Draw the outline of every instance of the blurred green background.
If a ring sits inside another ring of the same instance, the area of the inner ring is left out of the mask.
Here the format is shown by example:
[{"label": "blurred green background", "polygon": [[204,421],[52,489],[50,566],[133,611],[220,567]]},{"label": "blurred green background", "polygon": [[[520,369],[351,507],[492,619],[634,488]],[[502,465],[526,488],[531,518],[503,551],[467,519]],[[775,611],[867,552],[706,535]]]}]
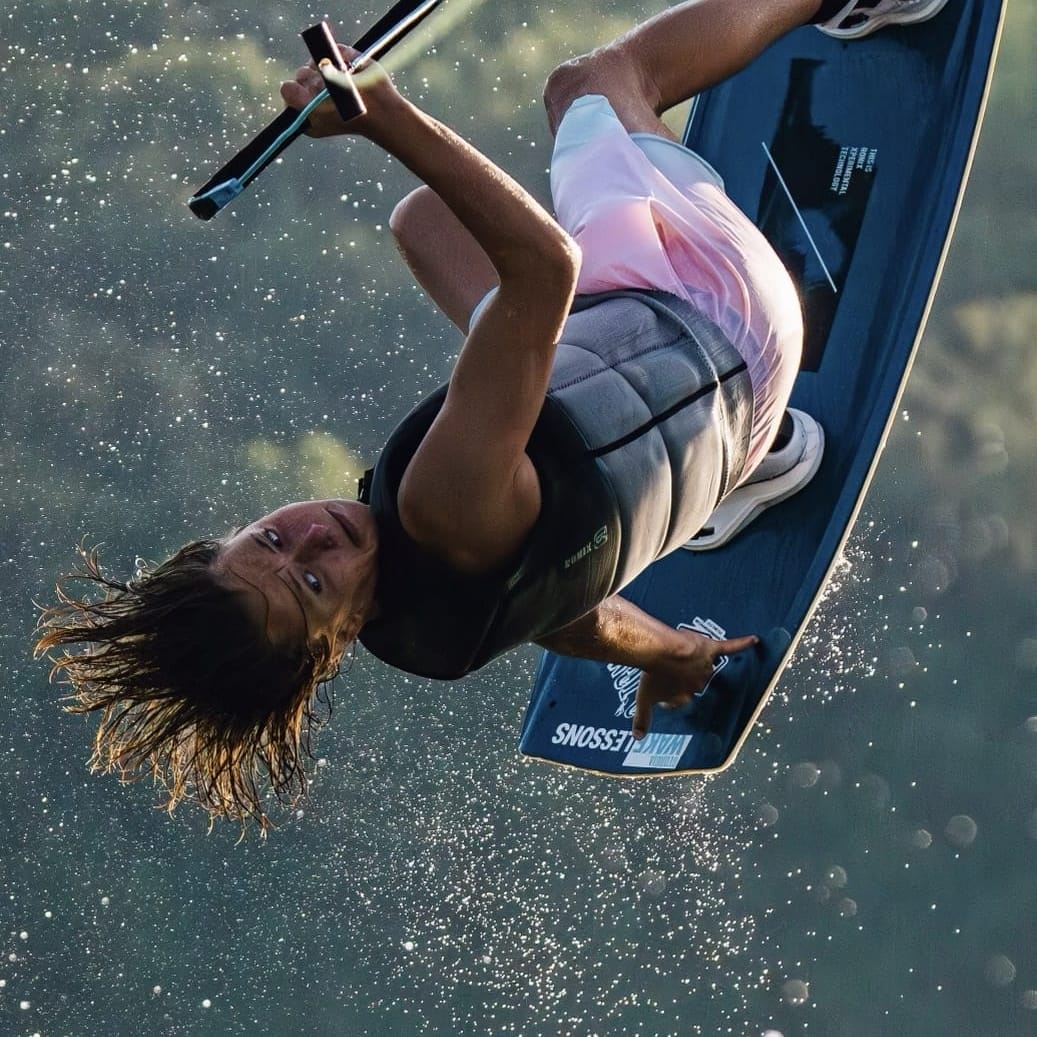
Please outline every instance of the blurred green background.
[{"label": "blurred green background", "polygon": [[[246,11],[228,0],[13,0],[0,13],[0,66],[7,94],[0,129],[0,647],[8,708],[0,736],[0,1033],[16,1035],[623,1035],[1019,1036],[1037,1032],[1037,458],[1037,72],[1037,1],[1012,0],[987,121],[949,262],[898,421],[836,583],[737,765],[715,779],[618,784],[519,761],[514,750],[536,654],[521,651],[455,687],[393,673],[362,654],[337,687],[334,722],[320,733],[313,794],[266,842],[207,825],[188,807],[168,819],[149,785],[127,788],[85,770],[91,721],[65,715],[30,647],[36,609],[85,536],[115,573],[298,497],[347,494],[397,418],[447,374],[460,342],[410,283],[387,237],[387,216],[411,177],[364,142],[300,142],[211,225],[191,218],[185,197],[280,108],[275,87],[304,59],[295,31],[326,14],[293,0]],[[655,9],[617,0],[472,5],[453,0],[395,65],[400,86],[545,198],[549,140],[538,100],[553,64],[605,40]],[[346,39],[381,11],[331,12]]]}]

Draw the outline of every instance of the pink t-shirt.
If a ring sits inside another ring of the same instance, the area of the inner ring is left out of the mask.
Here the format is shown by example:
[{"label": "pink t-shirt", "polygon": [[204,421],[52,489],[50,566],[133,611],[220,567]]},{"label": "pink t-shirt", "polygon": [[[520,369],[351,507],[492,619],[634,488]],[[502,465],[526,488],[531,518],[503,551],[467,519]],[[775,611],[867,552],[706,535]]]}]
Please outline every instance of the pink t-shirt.
[{"label": "pink t-shirt", "polygon": [[781,420],[799,367],[803,335],[802,311],[794,283],[764,236],[725,194],[721,178],[703,159],[674,141],[651,134],[627,134],[605,97],[590,94],[574,101],[558,127],[551,167],[551,187],[557,219],[579,245],[583,256],[577,292],[587,294],[621,288],[662,289],[687,300],[719,326],[747,362],[754,395],[754,420],[745,475],[749,474],[766,453]]}]

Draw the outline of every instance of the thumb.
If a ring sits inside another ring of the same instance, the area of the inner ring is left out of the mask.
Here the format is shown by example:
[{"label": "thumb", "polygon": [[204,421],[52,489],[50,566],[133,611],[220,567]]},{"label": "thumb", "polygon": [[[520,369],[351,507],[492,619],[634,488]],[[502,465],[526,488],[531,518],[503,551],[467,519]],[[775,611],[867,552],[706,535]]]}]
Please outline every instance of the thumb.
[{"label": "thumb", "polygon": [[643,739],[648,732],[651,725],[653,703],[644,688],[644,676],[636,694],[634,715],[632,722],[632,736],[637,740]]}]

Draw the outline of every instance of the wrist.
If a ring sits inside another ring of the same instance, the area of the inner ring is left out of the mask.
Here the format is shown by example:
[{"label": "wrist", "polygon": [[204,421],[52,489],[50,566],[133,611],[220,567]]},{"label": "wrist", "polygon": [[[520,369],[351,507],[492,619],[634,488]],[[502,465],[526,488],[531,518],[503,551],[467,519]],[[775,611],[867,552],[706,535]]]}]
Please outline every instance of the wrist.
[{"label": "wrist", "polygon": [[400,136],[404,126],[412,124],[416,118],[420,118],[420,110],[395,90],[362,93],[367,112],[356,120],[357,126],[350,131],[365,137],[384,150],[391,152],[395,151],[394,143]]}]

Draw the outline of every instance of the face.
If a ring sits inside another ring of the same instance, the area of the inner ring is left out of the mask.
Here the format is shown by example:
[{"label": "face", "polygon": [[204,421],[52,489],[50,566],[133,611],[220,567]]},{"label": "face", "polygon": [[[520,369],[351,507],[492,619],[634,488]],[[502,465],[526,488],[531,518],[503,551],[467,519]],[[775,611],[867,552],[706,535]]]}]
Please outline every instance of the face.
[{"label": "face", "polygon": [[229,586],[244,593],[250,609],[273,645],[295,647],[325,636],[332,645],[335,658],[351,642],[372,613],[376,578],[377,529],[367,506],[352,501],[326,500],[295,503],[285,506],[244,527],[225,541],[214,564],[218,576]]}]

